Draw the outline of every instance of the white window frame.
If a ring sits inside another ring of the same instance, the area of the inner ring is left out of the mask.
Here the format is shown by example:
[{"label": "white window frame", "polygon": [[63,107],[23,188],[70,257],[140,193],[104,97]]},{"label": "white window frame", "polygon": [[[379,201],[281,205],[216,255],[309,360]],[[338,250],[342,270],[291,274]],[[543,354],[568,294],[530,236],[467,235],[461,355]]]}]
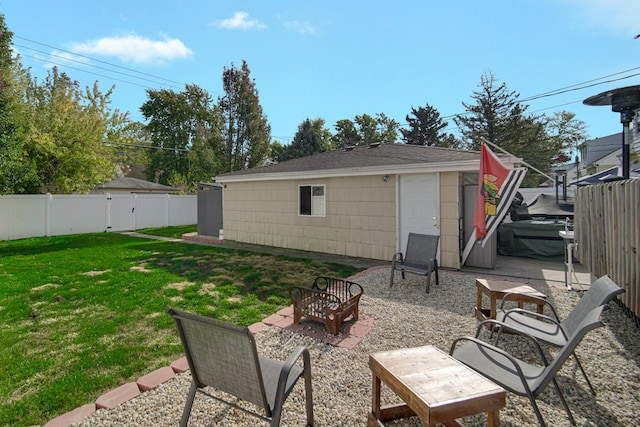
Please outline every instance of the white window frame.
[{"label": "white window frame", "polygon": [[[298,185],[298,216],[322,217],[326,216],[326,184],[310,184],[308,185]],[[302,202],[301,193],[303,188],[309,187],[311,193],[309,196],[311,205],[309,214],[302,212]],[[314,196],[314,193],[317,193],[319,189],[322,189],[322,195],[318,195]]]}]

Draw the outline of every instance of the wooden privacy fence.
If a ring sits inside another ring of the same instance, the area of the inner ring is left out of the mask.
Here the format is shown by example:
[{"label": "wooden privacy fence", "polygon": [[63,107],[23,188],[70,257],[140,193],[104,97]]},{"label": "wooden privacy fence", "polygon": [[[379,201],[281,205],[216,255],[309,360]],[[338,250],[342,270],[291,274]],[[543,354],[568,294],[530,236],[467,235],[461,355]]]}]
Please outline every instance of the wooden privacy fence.
[{"label": "wooden privacy fence", "polygon": [[639,275],[640,255],[640,226],[639,222],[640,208],[640,180],[632,179],[582,187],[577,190],[574,207],[576,256],[583,265],[596,277],[607,274],[620,286],[627,290],[618,298],[635,318],[638,326],[640,313],[640,279]]}]

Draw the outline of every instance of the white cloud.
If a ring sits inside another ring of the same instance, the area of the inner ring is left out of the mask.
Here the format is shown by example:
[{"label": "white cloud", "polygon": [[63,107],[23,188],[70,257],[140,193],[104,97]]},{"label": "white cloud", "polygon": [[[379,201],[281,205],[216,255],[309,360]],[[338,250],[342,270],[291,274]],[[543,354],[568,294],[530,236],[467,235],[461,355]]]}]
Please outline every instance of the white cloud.
[{"label": "white cloud", "polygon": [[248,20],[249,14],[243,11],[237,11],[233,17],[214,22],[213,25],[223,29],[239,29],[243,30],[254,29],[267,29],[267,26],[257,20]]},{"label": "white cloud", "polygon": [[285,22],[285,28],[298,32],[303,35],[307,35],[308,34],[312,35],[318,33],[318,28],[306,21],[292,20],[294,21],[289,21]]},{"label": "white cloud", "polygon": [[118,58],[125,62],[140,64],[162,64],[169,60],[187,58],[191,56],[193,52],[181,41],[177,39],[173,39],[165,36],[163,40],[153,40],[133,34],[117,37],[107,37],[86,42],[73,44],[69,49],[75,53],[93,55],[99,55]]}]

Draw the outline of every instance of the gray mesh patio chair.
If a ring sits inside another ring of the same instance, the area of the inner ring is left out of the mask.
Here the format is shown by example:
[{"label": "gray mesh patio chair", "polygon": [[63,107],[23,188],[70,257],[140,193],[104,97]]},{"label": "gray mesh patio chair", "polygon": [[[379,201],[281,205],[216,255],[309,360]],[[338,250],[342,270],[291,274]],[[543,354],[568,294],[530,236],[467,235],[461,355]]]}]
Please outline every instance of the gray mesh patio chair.
[{"label": "gray mesh patio chair", "polygon": [[390,278],[390,287],[393,287],[395,271],[400,270],[402,279],[405,279],[405,272],[422,275],[426,276],[426,293],[430,293],[431,273],[435,272],[435,284],[439,284],[437,256],[437,249],[439,240],[439,236],[414,233],[409,233],[406,250],[406,253],[399,252],[393,255]]},{"label": "gray mesh patio chair", "polygon": [[[308,349],[304,347],[297,347],[285,362],[276,361],[258,355],[254,338],[248,328],[174,309],[168,307],[167,311],[175,320],[191,373],[192,381],[180,425],[187,426],[196,391],[265,420],[271,420],[271,426],[279,426],[284,402],[299,378],[304,376],[305,381],[307,426],[313,425],[313,414],[310,357]],[[202,390],[206,385],[230,394],[242,400],[254,403],[264,409],[265,415],[245,409]],[[295,363],[302,355],[304,367],[299,367]]]},{"label": "gray mesh patio chair", "polygon": [[[505,309],[505,302],[511,293],[505,295],[496,313],[496,319],[502,322],[506,325],[505,331],[517,330],[533,336],[539,341],[555,347],[563,347],[567,342],[569,338],[576,330],[582,319],[598,306],[605,305],[617,295],[625,291],[606,275],[597,279],[584,294],[565,319],[561,321],[554,307],[547,299],[535,298],[546,304],[553,316],[542,315],[538,313],[519,308]],[[593,395],[597,394],[590,381],[577,356],[574,354],[575,360]],[[496,345],[500,337],[501,330],[496,337]]]},{"label": "gray mesh patio chair", "polygon": [[551,382],[554,386],[567,413],[571,424],[575,426],[575,420],[561,391],[555,378],[556,374],[574,351],[577,346],[588,332],[604,325],[600,319],[604,306],[600,306],[593,309],[581,320],[565,345],[559,351],[555,359],[549,363],[536,339],[524,333],[521,334],[530,338],[540,358],[540,365],[534,365],[516,358],[504,350],[478,339],[481,330],[485,324],[490,323],[503,326],[501,322],[491,319],[481,322],[477,330],[476,337],[462,337],[455,340],[451,346],[450,353],[453,357],[514,394],[528,397],[532,405],[540,425],[545,426],[544,420],[535,399],[543,392]]}]

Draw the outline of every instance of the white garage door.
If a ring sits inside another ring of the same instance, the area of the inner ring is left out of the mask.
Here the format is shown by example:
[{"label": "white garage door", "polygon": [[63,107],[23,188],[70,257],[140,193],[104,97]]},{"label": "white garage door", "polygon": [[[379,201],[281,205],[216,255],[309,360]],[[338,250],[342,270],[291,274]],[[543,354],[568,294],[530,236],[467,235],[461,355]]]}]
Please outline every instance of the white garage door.
[{"label": "white garage door", "polygon": [[438,182],[438,174],[417,174],[413,175],[406,175],[400,176],[399,204],[400,240],[398,249],[404,252],[409,232],[425,234],[439,235],[440,210],[439,205]]}]

